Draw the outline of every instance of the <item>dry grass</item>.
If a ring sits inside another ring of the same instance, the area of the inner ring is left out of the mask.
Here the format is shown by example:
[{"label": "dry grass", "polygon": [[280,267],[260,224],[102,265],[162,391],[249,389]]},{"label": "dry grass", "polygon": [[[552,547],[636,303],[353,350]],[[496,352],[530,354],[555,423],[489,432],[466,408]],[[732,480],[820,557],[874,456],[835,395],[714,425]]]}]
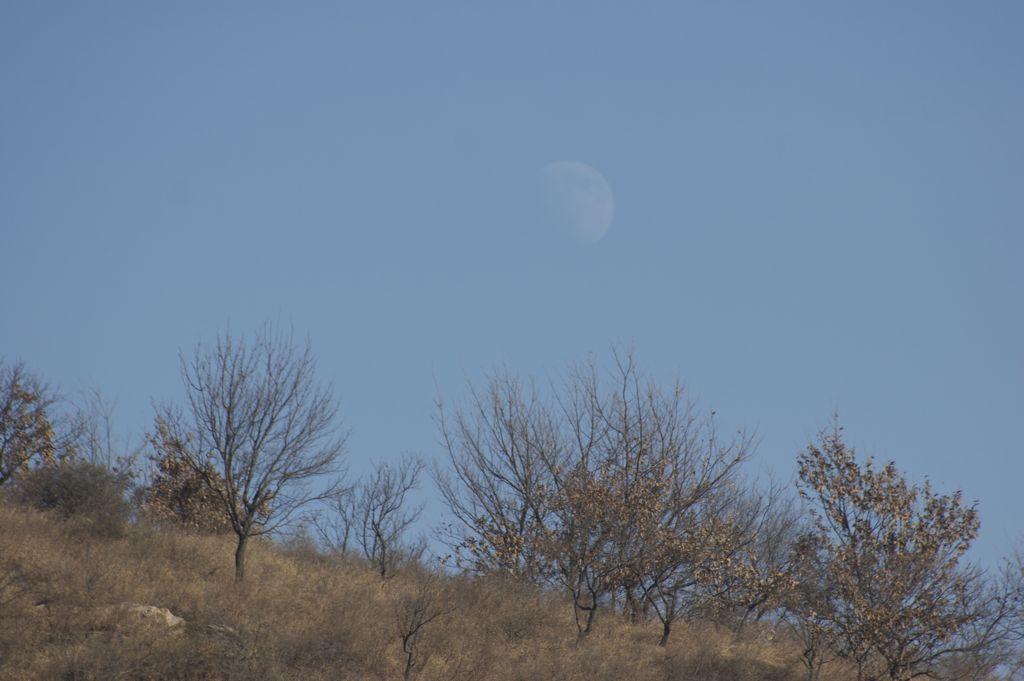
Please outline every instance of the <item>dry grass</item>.
[{"label": "dry grass", "polygon": [[[570,609],[560,599],[499,578],[442,577],[412,568],[385,582],[366,567],[326,559],[308,550],[285,551],[267,543],[253,545],[245,584],[233,583],[231,539],[194,536],[175,531],[132,528],[121,538],[100,537],[76,521],[61,521],[21,507],[0,504],[0,679],[250,679],[273,680],[402,679],[412,653],[408,679],[469,681],[606,679],[722,681],[785,681],[803,678],[792,646],[760,637],[739,638],[708,625],[678,626],[667,649],[656,646],[660,630],[653,626],[628,624],[608,614],[588,640],[576,647]],[[103,606],[135,602],[167,608],[188,622],[180,631],[119,623]],[[437,614],[403,645],[401,623],[420,611]]]}]

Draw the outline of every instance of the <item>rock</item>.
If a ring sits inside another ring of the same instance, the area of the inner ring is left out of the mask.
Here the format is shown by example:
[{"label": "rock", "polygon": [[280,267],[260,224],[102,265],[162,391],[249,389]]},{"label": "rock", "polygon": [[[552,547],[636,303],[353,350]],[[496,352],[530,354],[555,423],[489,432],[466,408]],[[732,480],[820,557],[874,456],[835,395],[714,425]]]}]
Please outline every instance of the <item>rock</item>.
[{"label": "rock", "polygon": [[168,609],[149,605],[127,604],[121,607],[121,611],[127,616],[137,618],[147,623],[157,624],[165,626],[168,628],[175,628],[185,624],[185,620],[175,615]]},{"label": "rock", "polygon": [[101,613],[112,621],[117,628],[139,625],[139,624],[176,630],[182,627],[185,623],[184,619],[173,614],[169,609],[155,606],[129,603],[125,603],[117,605],[109,606],[100,609]]}]

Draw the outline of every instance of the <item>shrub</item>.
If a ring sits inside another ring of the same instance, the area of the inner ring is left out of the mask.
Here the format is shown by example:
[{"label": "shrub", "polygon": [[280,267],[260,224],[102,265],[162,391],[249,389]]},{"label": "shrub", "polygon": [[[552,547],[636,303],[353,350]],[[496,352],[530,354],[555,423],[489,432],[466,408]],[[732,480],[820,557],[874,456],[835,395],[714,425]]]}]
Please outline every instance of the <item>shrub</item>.
[{"label": "shrub", "polygon": [[125,495],[131,483],[130,475],[124,472],[117,472],[89,462],[77,461],[42,466],[31,470],[19,482],[19,495],[23,503],[44,511],[51,511],[66,519],[76,517],[86,520],[99,534],[114,536],[121,534],[130,519],[131,509]]}]

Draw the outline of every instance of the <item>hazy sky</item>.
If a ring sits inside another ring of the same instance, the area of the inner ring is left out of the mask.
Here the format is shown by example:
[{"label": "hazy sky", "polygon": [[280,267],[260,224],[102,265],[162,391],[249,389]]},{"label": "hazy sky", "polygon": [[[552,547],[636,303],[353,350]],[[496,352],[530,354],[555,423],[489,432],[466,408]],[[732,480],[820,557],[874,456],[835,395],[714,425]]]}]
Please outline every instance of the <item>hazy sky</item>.
[{"label": "hazy sky", "polygon": [[[68,393],[92,385],[117,402],[120,427],[138,434],[150,425],[152,401],[182,397],[176,353],[230,325],[243,333],[276,319],[311,337],[323,378],[335,381],[350,428],[353,468],[407,451],[441,455],[431,413],[434,397],[459,400],[466,382],[501,364],[544,379],[589,356],[604,364],[614,343],[634,347],[644,369],[667,382],[677,375],[725,424],[758,429],[757,467],[789,478],[797,453],[837,408],[857,450],[895,461],[912,477],[981,501],[980,554],[990,559],[1024,536],[1024,133],[1024,3],[353,3],[87,3],[2,0],[0,9],[0,356],[23,361]],[[554,223],[537,179],[553,161],[584,162],[601,173],[614,193],[614,224],[600,241],[581,239]]]}]

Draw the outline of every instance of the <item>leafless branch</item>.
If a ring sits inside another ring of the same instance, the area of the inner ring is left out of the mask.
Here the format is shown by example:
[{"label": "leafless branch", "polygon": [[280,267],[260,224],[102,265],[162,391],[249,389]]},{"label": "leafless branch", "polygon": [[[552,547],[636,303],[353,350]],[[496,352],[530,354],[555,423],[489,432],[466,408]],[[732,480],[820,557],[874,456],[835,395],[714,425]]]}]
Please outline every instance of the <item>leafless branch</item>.
[{"label": "leafless branch", "polygon": [[236,578],[242,580],[247,539],[270,532],[288,521],[296,511],[310,502],[330,497],[339,483],[324,483],[324,477],[337,473],[347,437],[337,429],[337,408],[330,386],[315,381],[315,364],[308,340],[303,348],[296,347],[290,337],[268,325],[251,339],[237,339],[225,331],[210,348],[199,344],[191,357],[181,356],[182,377],[186,390],[186,408],[163,407],[158,413],[158,436],[170,447],[176,447],[181,457],[218,497],[238,541],[236,552]]}]

